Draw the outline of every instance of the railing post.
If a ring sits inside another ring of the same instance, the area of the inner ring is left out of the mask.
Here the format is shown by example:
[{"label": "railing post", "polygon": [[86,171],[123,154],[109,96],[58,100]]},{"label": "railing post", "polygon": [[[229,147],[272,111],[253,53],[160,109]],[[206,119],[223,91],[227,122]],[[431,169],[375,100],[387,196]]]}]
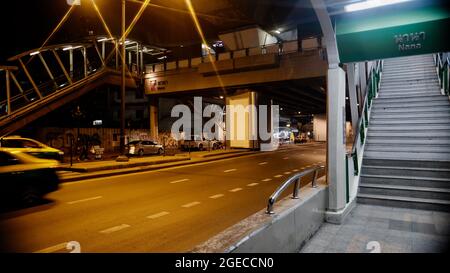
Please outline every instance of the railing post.
[{"label": "railing post", "polygon": [[317,178],[319,169],[315,169],[313,178],[312,182],[312,186],[313,188],[317,188],[318,187],[317,184]]},{"label": "railing post", "polygon": [[10,71],[7,69],[5,70],[6,74],[6,83],[7,107],[7,114],[9,115],[11,114],[11,110],[10,93],[11,93],[10,88]]},{"label": "railing post", "polygon": [[299,190],[299,186],[301,178],[299,178],[294,182],[294,186],[292,199],[299,199],[298,194]]}]

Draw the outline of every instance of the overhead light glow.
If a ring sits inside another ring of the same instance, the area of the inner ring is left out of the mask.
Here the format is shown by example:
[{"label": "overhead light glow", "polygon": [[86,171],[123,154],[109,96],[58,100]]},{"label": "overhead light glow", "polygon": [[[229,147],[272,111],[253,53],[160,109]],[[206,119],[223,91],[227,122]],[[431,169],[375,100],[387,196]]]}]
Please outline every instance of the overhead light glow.
[{"label": "overhead light glow", "polygon": [[109,40],[108,38],[102,38],[98,40],[96,41],[98,42],[103,42]]},{"label": "overhead light glow", "polygon": [[345,6],[344,8],[346,12],[351,12],[368,9],[384,6],[389,5],[410,1],[411,0],[366,0],[366,1],[350,4]]},{"label": "overhead light glow", "polygon": [[30,53],[30,56],[32,56],[36,55],[40,53],[39,51],[35,51],[35,52]]}]

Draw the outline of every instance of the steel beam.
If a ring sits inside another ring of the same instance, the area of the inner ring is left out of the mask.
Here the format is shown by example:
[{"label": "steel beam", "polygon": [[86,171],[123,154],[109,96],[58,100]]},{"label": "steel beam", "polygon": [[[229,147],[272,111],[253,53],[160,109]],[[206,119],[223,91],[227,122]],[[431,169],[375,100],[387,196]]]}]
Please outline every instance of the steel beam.
[{"label": "steel beam", "polygon": [[72,85],[72,80],[64,66],[64,65],[61,60],[58,54],[55,50],[52,50],[53,53],[59,65],[67,79],[70,85],[71,83]]},{"label": "steel beam", "polygon": [[48,66],[44,58],[40,52],[38,55],[49,76],[54,83],[56,87],[57,86],[58,88],[58,86],[55,80],[54,76]]},{"label": "steel beam", "polygon": [[18,59],[26,75],[33,87],[37,94],[38,94],[39,98],[41,98],[43,97],[41,93],[31,76],[28,70],[23,62],[21,58]]}]

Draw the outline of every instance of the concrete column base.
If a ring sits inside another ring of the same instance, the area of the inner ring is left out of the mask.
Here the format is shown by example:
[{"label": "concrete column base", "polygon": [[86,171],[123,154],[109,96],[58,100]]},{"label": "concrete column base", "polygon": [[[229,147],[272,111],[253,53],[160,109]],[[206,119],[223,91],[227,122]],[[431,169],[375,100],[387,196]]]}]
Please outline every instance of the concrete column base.
[{"label": "concrete column base", "polygon": [[325,214],[325,221],[329,223],[336,224],[342,224],[348,215],[356,206],[356,198],[355,198],[349,202],[343,209],[336,211],[327,210]]}]

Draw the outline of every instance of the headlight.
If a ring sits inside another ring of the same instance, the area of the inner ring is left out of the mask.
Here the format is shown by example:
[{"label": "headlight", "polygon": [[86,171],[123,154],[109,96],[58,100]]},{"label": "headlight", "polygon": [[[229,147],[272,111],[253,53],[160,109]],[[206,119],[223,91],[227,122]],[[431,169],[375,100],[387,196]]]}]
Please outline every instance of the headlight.
[{"label": "headlight", "polygon": [[64,152],[60,151],[57,153],[60,155],[64,155]]},{"label": "headlight", "polygon": [[134,146],[130,146],[129,151],[130,154],[134,154],[135,150],[135,147]]}]

